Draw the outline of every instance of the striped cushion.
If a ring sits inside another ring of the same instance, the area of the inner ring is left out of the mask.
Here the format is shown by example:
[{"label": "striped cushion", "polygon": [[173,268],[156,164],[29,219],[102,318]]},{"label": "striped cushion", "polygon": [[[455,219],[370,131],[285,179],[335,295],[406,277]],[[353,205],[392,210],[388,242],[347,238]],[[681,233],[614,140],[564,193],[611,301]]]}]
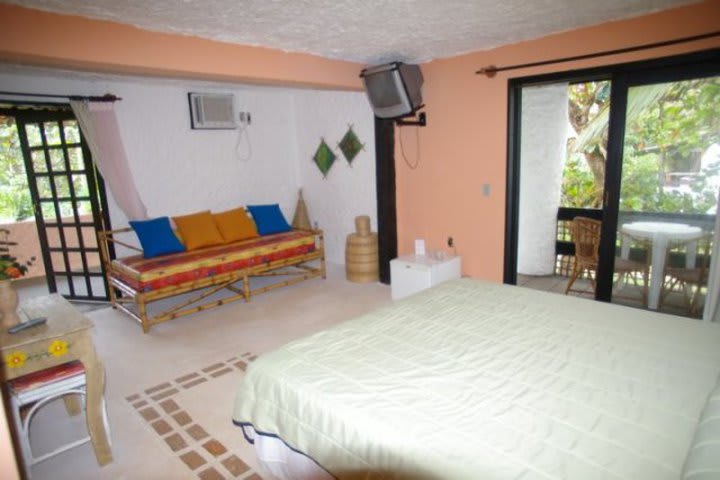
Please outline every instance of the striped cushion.
[{"label": "striped cushion", "polygon": [[112,261],[120,280],[135,290],[141,292],[148,292],[246,268],[254,267],[262,264],[307,254],[315,250],[315,239],[312,233],[300,231],[292,231],[249,239],[229,244],[208,247],[201,249],[146,259],[141,254]]},{"label": "striped cushion", "polygon": [[73,361],[67,363],[35,372],[30,373],[12,380],[9,383],[11,390],[16,393],[19,393],[43,387],[56,382],[80,375],[85,375],[83,364],[79,361]]},{"label": "striped cushion", "polygon": [[683,480],[716,480],[720,478],[720,383],[711,394],[702,413],[684,466]]}]

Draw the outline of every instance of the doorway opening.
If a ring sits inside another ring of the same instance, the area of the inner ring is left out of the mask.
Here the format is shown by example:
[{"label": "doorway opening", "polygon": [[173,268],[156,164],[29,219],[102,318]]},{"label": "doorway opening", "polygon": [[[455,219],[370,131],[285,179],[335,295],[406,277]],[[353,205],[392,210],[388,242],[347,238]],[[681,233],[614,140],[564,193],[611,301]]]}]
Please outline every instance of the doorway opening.
[{"label": "doorway opening", "polygon": [[109,226],[107,203],[103,182],[93,162],[72,110],[66,105],[33,105],[4,105],[0,107],[0,162],[5,167],[0,200],[0,215],[11,242],[11,254],[21,261],[36,259],[19,286],[43,285],[47,291],[38,293],[59,293],[69,300],[87,302],[106,302],[109,297],[99,253],[96,231]]},{"label": "doorway opening", "polygon": [[[702,316],[708,281],[713,266],[710,252],[717,240],[716,220],[720,181],[720,82],[717,63],[710,60],[718,51],[692,55],[511,81],[511,131],[516,133],[509,138],[508,193],[505,281],[562,293],[573,293],[601,300],[698,318]],[[576,262],[576,243],[572,234],[576,216],[596,220],[595,265],[582,269],[578,281],[570,282]]]}]

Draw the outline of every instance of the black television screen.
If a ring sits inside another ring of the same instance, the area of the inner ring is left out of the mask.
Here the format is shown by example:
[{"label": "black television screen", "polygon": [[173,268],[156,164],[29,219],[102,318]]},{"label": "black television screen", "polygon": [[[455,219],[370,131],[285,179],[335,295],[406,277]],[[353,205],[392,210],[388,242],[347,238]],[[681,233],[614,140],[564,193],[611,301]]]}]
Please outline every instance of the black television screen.
[{"label": "black television screen", "polygon": [[392,63],[364,69],[361,73],[367,95],[376,116],[382,118],[398,118],[414,114],[422,105],[422,99],[421,90],[423,79],[419,66],[415,65],[407,65],[400,62]]}]

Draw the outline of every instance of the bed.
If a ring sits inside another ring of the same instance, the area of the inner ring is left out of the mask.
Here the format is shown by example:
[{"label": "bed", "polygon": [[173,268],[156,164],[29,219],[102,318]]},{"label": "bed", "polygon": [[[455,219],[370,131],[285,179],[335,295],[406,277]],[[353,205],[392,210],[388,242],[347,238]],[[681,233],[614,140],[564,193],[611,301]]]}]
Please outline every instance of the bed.
[{"label": "bed", "polygon": [[399,479],[664,479],[691,478],[695,480],[720,479],[720,325],[470,279],[449,282],[265,354],[250,366],[236,394],[233,420],[256,447],[267,469],[280,478]]}]

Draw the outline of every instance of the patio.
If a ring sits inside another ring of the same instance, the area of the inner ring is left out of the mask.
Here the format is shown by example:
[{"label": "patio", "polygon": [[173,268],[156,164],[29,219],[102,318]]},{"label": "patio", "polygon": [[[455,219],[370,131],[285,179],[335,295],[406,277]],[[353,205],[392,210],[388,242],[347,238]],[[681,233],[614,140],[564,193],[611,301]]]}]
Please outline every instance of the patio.
[{"label": "patio", "polygon": [[[569,277],[557,274],[542,276],[527,275],[517,274],[517,285],[526,288],[564,295]],[[614,288],[613,303],[630,307],[645,309],[640,289],[632,283],[623,283]],[[657,311],[664,313],[683,316],[689,316],[682,291],[671,291],[664,299]],[[589,280],[581,278],[576,281],[574,287],[587,293],[570,292],[569,295],[595,300]]]}]

